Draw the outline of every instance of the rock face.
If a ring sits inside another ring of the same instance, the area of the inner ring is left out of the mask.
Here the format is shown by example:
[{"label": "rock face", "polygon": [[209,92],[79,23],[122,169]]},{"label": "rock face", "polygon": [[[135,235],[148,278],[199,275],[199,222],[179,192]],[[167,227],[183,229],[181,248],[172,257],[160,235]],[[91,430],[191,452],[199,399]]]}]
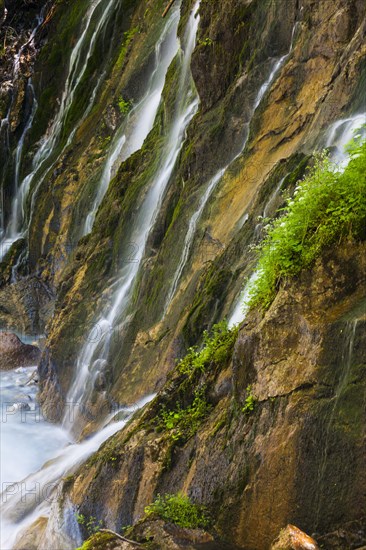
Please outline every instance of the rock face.
[{"label": "rock face", "polygon": [[[188,130],[181,157],[147,246],[144,267],[139,279],[129,325],[112,341],[106,374],[106,386],[111,401],[130,403],[161,386],[174,365],[176,356],[195,343],[202,331],[229,313],[233,300],[250,268],[253,255],[249,245],[258,239],[258,215],[262,215],[268,198],[284,177],[284,192],[302,175],[308,154],[317,145],[322,144],[330,123],[360,108],[364,55],[364,8],[359,1],[339,0],[334,5],[329,1],[319,4],[308,1],[270,2],[267,10],[260,2],[202,2],[198,42],[192,58],[192,71],[201,100],[200,109]],[[105,124],[110,112],[107,108],[99,120],[85,121],[76,146],[60,159],[58,168],[39,190],[39,213],[31,228],[33,270],[38,265],[43,276],[56,284],[58,297],[53,321],[49,326],[48,352],[41,364],[41,402],[53,408],[56,399],[61,403],[68,390],[77,356],[93,323],[96,310],[101,312],[113,292],[110,287],[118,277],[118,267],[126,252],[121,248],[135,211],[149,180],[144,179],[157,155],[156,143],[163,139],[171,105],[166,104],[142,150],[121,166],[100,208],[92,234],[80,242],[69,262],[67,235],[71,238],[77,230],[76,223],[86,208],[85,197],[92,192],[89,187],[106,154],[100,145],[106,135]],[[197,229],[175,298],[163,314],[171,284],[182,255],[189,222],[213,174],[227,163],[243,145],[250,128],[245,152],[235,162],[213,194],[197,224]],[[270,73],[274,62],[289,52],[294,29],[293,48],[253,116],[253,105],[263,84]],[[141,75],[134,72],[127,60],[127,68],[118,81],[123,96],[137,88]],[[150,38],[145,26],[132,42],[129,61],[140,56],[141,40]],[[113,75],[105,92],[112,104],[113,83],[117,84]],[[193,3],[185,1],[181,4],[183,20]],[[132,18],[134,27],[141,13],[137,11]],[[50,201],[49,186],[57,190]],[[89,154],[96,158],[95,163],[88,162]]]},{"label": "rock face", "polygon": [[271,547],[271,550],[320,550],[315,540],[307,535],[295,526],[289,525],[284,529],[282,530],[278,538]]},{"label": "rock face", "polygon": [[[366,257],[364,244],[352,244],[344,250],[333,251],[319,261],[314,269],[280,291],[272,306],[264,316],[253,314],[240,331],[232,363],[196,379],[193,386],[208,385],[212,410],[196,435],[183,444],[174,444],[169,434],[156,430],[156,420],[162,405],[173,407],[181,397],[179,384],[172,380],[149,407],[122,432],[111,438],[77,474],[68,494],[74,504],[86,516],[101,515],[112,529],[119,524],[131,524],[142,517],[144,508],[156,495],[181,490],[187,492],[195,501],[208,505],[215,518],[215,526],[221,537],[247,550],[267,550],[280,530],[289,523],[297,525],[321,540],[324,548],[357,548],[366,542],[365,531],[359,528],[365,521],[365,488],[364,461],[365,413],[363,404],[365,392],[365,318],[364,314]],[[242,412],[249,386],[256,399],[252,413]]]},{"label": "rock face", "polygon": [[37,365],[40,359],[41,353],[40,349],[35,346],[22,343],[20,339],[14,334],[7,332],[0,332],[0,370],[10,370],[15,368],[33,366]]},{"label": "rock face", "polygon": [[[272,217],[305,172],[314,148],[323,148],[331,123],[366,110],[364,91],[366,68],[366,4],[360,0],[227,0],[223,2],[201,1],[197,42],[190,67],[200,100],[199,110],[191,122],[148,240],[129,305],[108,339],[109,357],[100,363],[91,399],[92,411],[133,403],[146,394],[158,392],[157,398],[121,432],[115,435],[81,468],[64,490],[75,508],[87,517],[98,517],[112,530],[138,522],[156,495],[181,491],[210,508],[219,538],[246,550],[268,550],[281,529],[291,522],[313,535],[325,549],[353,549],[366,544],[365,521],[366,498],[365,449],[365,243],[350,242],[328,251],[313,268],[282,288],[267,313],[252,312],[241,327],[233,356],[198,376],[184,388],[174,366],[190,347],[200,343],[204,330],[231,313],[245,278],[253,269],[253,246],[264,236],[263,217]],[[28,234],[14,242],[0,263],[0,327],[20,332],[47,330],[47,345],[40,362],[40,399],[48,418],[60,419],[79,354],[99,313],[112,306],[125,262],[135,262],[136,243],[126,240],[162,157],[168,129],[176,109],[177,59],[171,63],[154,125],[142,147],[116,169],[89,235],[83,235],[83,224],[95,198],[106,161],[126,117],[125,105],[137,105],[153,65],[157,40],[163,33],[162,0],[114,0],[112,11],[92,49],[83,46],[79,59],[91,52],[84,74],[72,76],[77,85],[49,157],[40,166],[23,207]],[[8,45],[0,67],[0,174],[2,189],[1,219],[7,225],[11,219],[15,189],[31,171],[62,102],[71,53],[84,28],[89,1],[12,1],[0,2],[0,39]],[[182,397],[191,399],[196,388],[206,387],[209,411],[193,436],[178,442],[156,424],[163,406],[173,407]],[[40,351],[6,332],[0,339],[0,369],[37,363]],[[45,20],[20,59],[20,71],[14,71],[16,56],[29,37],[37,15],[45,5]],[[179,34],[181,41],[194,0],[181,0]],[[24,540],[24,546],[42,547],[40,530],[46,531],[46,518]],[[176,545],[177,531],[155,523],[156,536]],[[203,206],[202,200],[218,170],[230,165]],[[120,540],[94,540],[96,546],[122,548]],[[179,266],[182,272],[171,302],[168,298]],[[185,246],[194,220],[197,224],[191,241]],[[250,412],[244,406],[250,396],[255,404]],[[267,90],[260,99],[260,92],[272,74]],[[91,421],[83,433],[97,428]]]}]

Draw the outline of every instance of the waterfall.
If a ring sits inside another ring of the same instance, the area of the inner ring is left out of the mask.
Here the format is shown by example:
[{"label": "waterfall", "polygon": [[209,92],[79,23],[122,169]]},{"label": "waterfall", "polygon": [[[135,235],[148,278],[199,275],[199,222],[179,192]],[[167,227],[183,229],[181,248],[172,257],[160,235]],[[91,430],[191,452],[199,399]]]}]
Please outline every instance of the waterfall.
[{"label": "waterfall", "polygon": [[[96,434],[80,444],[72,444],[64,447],[59,451],[53,449],[48,457],[40,445],[37,452],[48,461],[34,474],[34,464],[27,461],[22,465],[26,468],[14,475],[17,479],[4,479],[5,485],[1,498],[3,503],[1,521],[1,547],[11,548],[22,531],[30,527],[34,521],[43,516],[51,518],[46,533],[46,541],[42,540],[42,547],[61,546],[68,550],[74,548],[76,543],[80,543],[77,524],[73,515],[73,528],[66,526],[67,533],[54,533],[59,506],[52,507],[52,499],[57,503],[62,477],[76,470],[104,441],[123,428],[127,421],[138,408],[142,407],[155,396],[148,396],[133,407],[119,410],[117,417],[123,416],[123,420],[116,420],[116,412],[112,413],[104,422],[103,426]],[[105,311],[95,326],[107,326],[112,329],[115,321],[127,310],[139,268],[139,263],[143,259],[147,240],[158,214],[160,206],[185,138],[185,130],[198,108],[198,100],[190,71],[190,61],[195,42],[199,19],[197,13],[199,4],[197,2],[189,19],[184,42],[184,52],[180,52],[180,67],[174,116],[169,128],[165,147],[155,174],[149,184],[140,209],[134,220],[131,229],[134,241],[139,244],[138,262],[134,262],[122,268],[110,311]],[[99,365],[108,354],[110,333],[105,333],[99,343],[88,344],[82,349],[74,382],[70,390],[70,401],[75,399],[85,402],[90,395],[95,374],[95,364]],[[176,45],[177,21],[174,12],[168,27],[169,43]],[[55,446],[62,447],[71,434],[64,428],[57,428],[60,437],[54,437]],[[56,436],[56,428],[44,422],[37,426],[39,439],[47,441],[46,431],[52,429]],[[34,451],[34,439],[25,436],[24,445],[29,444],[29,449],[24,448],[23,455]],[[131,141],[130,147],[138,147],[139,142],[134,140],[142,139],[140,130]],[[156,79],[153,85],[153,76],[150,80],[151,90],[154,85],[160,101],[161,91]],[[35,499],[29,494],[35,487],[38,492]],[[166,68],[156,67],[155,76],[159,70],[164,73]],[[20,160],[22,144],[20,143],[18,156]],[[13,430],[18,428],[14,418]],[[26,427],[18,424],[20,432]],[[137,126],[137,116],[132,124]],[[171,31],[174,27],[174,43]],[[166,64],[168,58],[162,54],[164,59]],[[158,100],[156,96],[156,104],[155,117]],[[161,83],[162,74],[159,77]]]},{"label": "waterfall", "polygon": [[341,119],[332,124],[328,132],[325,145],[328,148],[334,148],[331,155],[332,160],[336,162],[340,169],[344,169],[347,165],[349,161],[349,156],[347,152],[347,146],[358,130],[364,139],[366,136],[366,130],[365,126],[366,122],[366,113],[359,113],[345,119]]},{"label": "waterfall", "polygon": [[[31,77],[27,79],[26,96],[31,98],[31,110],[16,148],[14,158],[15,167],[14,170],[14,188],[15,196],[12,203],[11,214],[8,227],[6,231],[4,214],[2,206],[1,232],[0,255],[0,259],[2,259],[13,243],[20,236],[17,230],[18,211],[19,201],[17,197],[19,186],[19,181],[24,143],[26,137],[32,126],[37,108],[37,102],[35,97],[35,93]],[[25,49],[31,47],[35,49],[34,41],[37,32],[44,20],[45,5],[41,11],[40,15],[36,19],[36,23],[27,41],[22,45],[14,56],[13,71],[13,79],[14,83],[20,74],[20,65],[22,56]],[[9,108],[7,121],[13,105],[13,98]]]},{"label": "waterfall", "polygon": [[198,208],[190,219],[188,229],[186,235],[180,260],[173,276],[172,282],[165,302],[164,315],[165,316],[173,299],[186,264],[193,244],[198,222],[199,222],[206,205],[214,191],[229,167],[243,152],[246,146],[249,135],[249,129],[251,121],[255,114],[263,98],[273,82],[280,69],[291,54],[293,49],[297,30],[299,24],[297,21],[293,27],[290,47],[288,53],[274,61],[273,67],[266,81],[261,85],[254,102],[250,119],[245,125],[245,137],[238,153],[236,153],[226,166],[218,170],[208,183],[205,191],[199,202]]},{"label": "waterfall", "polygon": [[167,70],[178,51],[179,43],[177,39],[177,30],[179,19],[179,4],[176,9],[171,11],[171,15],[155,48],[155,58],[154,69],[149,79],[144,80],[147,85],[142,98],[131,110],[114,138],[108,153],[107,159],[101,176],[97,193],[90,212],[87,216],[83,230],[83,236],[91,231],[98,208],[108,188],[110,182],[123,162],[136,151],[140,149],[153,126],[162,95]]},{"label": "waterfall", "polygon": [[[68,445],[58,452],[54,452],[42,468],[34,473],[29,472],[23,480],[8,480],[1,497],[3,501],[1,523],[1,547],[11,548],[14,544],[18,536],[42,515],[50,519],[46,532],[46,540],[42,540],[41,547],[60,546],[68,550],[81,542],[77,525],[72,511],[72,518],[61,527],[68,532],[54,532],[60,529],[58,500],[62,477],[75,471],[104,441],[123,428],[133,413],[151,400],[155,396],[148,396],[131,408],[125,408],[111,413],[100,430],[93,436],[81,443]],[[184,53],[180,53],[180,71],[177,93],[175,115],[170,126],[160,165],[150,183],[145,195],[140,209],[133,223],[132,232],[134,239],[139,245],[138,262],[133,262],[122,269],[111,309],[104,312],[95,326],[113,327],[114,323],[127,309],[140,264],[143,258],[147,239],[157,217],[163,196],[170,179],[185,138],[185,131],[198,106],[198,101],[190,71],[190,61],[195,42],[199,19],[197,13],[199,4],[197,2],[189,19],[186,32]],[[89,343],[82,349],[78,363],[74,382],[70,389],[69,398],[73,406],[77,400],[83,403],[89,398],[95,376],[95,364],[99,365],[108,354],[110,332],[103,334],[101,342]],[[71,437],[69,431],[62,428],[59,437]],[[36,499],[26,492],[37,491]],[[41,439],[45,434],[41,425],[39,435]],[[63,503],[62,513],[67,512]],[[122,415],[123,420],[115,420]],[[70,424],[65,420],[65,424],[70,428]],[[34,443],[28,438],[29,445]]]},{"label": "waterfall", "polygon": [[[78,415],[76,408],[81,407],[88,401],[93,391],[93,386],[96,378],[107,362],[113,329],[119,318],[127,313],[133,292],[135,283],[145,251],[147,240],[157,217],[164,193],[168,185],[180,151],[184,142],[186,128],[197,110],[198,100],[190,70],[190,60],[195,45],[199,19],[197,13],[200,2],[197,2],[189,18],[185,38],[184,52],[181,56],[179,80],[177,88],[176,108],[175,115],[171,123],[168,133],[161,163],[151,182],[141,205],[132,222],[130,241],[135,243],[137,251],[135,261],[129,262],[122,268],[116,291],[113,298],[111,307],[104,311],[92,328],[78,359],[75,371],[75,377],[67,397],[67,412],[72,411],[72,418],[67,414],[64,420],[64,426],[72,427]],[[100,339],[94,336],[101,332]]]},{"label": "waterfall", "polygon": [[[47,173],[58,159],[50,160],[57,149],[67,117],[74,100],[77,89],[88,67],[88,63],[94,52],[98,37],[105,27],[113,13],[115,6],[114,0],[92,0],[83,21],[83,31],[72,50],[65,84],[58,110],[33,159],[32,170],[17,187],[16,193],[13,199],[11,211],[11,218],[7,227],[3,234],[0,250],[0,260],[5,255],[15,241],[27,234],[26,205],[30,189],[34,186],[28,223],[30,223],[34,206],[34,198],[39,187]],[[62,154],[66,147],[70,144],[78,125],[77,125],[71,133],[60,154]],[[92,106],[92,102],[90,101],[78,124],[86,117]],[[19,52],[14,71],[18,69],[21,52]],[[39,20],[31,38],[33,40],[39,26]],[[93,90],[91,96],[93,102],[97,91]],[[98,14],[98,8],[102,8],[104,2],[106,2],[102,12]]]}]

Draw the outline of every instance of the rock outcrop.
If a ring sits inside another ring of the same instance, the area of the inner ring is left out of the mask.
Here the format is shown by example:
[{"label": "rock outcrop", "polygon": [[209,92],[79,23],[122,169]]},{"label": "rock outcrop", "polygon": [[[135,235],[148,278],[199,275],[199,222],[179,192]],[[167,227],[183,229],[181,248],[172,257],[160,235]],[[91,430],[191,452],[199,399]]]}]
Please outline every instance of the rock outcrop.
[{"label": "rock outcrop", "polygon": [[7,332],[0,332],[0,370],[11,370],[20,367],[36,366],[39,362],[41,354],[40,350],[37,346],[22,343],[20,339],[14,334]]},{"label": "rock outcrop", "polygon": [[281,531],[279,536],[276,540],[271,547],[271,550],[320,550],[315,540],[307,535],[295,526],[289,524],[286,528]]},{"label": "rock outcrop", "polygon": [[[100,412],[132,404],[155,391],[158,396],[63,483],[59,523],[76,526],[75,512],[102,520],[107,528],[117,531],[130,524],[141,541],[151,535],[160,549],[205,544],[206,550],[236,547],[246,550],[268,550],[278,533],[288,525],[277,545],[318,544],[326,550],[352,550],[366,545],[365,402],[366,378],[365,348],[366,258],[365,242],[348,241],[326,251],[313,268],[281,287],[268,312],[251,311],[239,330],[233,353],[190,378],[176,371],[176,361],[202,340],[202,333],[229,314],[254,264],[253,248],[265,234],[265,220],[274,216],[313,160],[312,152],[325,146],[330,125],[355,113],[366,113],[364,90],[366,70],[366,5],[360,0],[227,0],[223,2],[201,1],[196,45],[190,66],[200,102],[190,123],[143,252],[128,306],[109,329],[107,357],[101,361],[88,404],[96,416],[74,430],[88,436],[106,419]],[[14,198],[19,185],[32,173],[27,198],[21,197],[23,226],[0,262],[0,327],[20,333],[47,333],[47,342],[40,361],[40,400],[48,419],[60,420],[82,348],[100,313],[112,307],[125,264],[136,261],[136,242],[129,232],[164,156],[169,126],[176,112],[177,58],[169,68],[155,121],[141,148],[115,168],[90,234],[84,235],[84,222],[94,203],[106,161],[132,106],[143,100],[142,88],[152,71],[157,42],[163,33],[162,0],[115,0],[90,51],[85,44],[80,54],[83,67],[62,121],[56,118],[63,103],[71,52],[85,28],[88,1],[0,0],[0,39],[7,47],[0,54],[0,174],[2,239],[13,214]],[[195,502],[209,507],[215,525],[211,535],[184,532],[163,522],[139,523],[146,507],[158,495],[182,490]],[[40,351],[7,332],[0,334],[0,369],[38,364]],[[186,437],[177,437],[161,421],[162,411],[191,406],[197,391],[204,396],[204,412]],[[19,548],[43,548],[53,527],[43,516],[20,538]],[[130,550],[131,542],[96,534],[88,548]],[[178,33],[181,40],[194,0],[181,0]],[[37,166],[33,166],[56,121],[60,130]],[[30,46],[27,42],[42,7],[44,19]],[[86,35],[90,39],[102,15],[98,10]],[[292,524],[315,538],[299,533]]]},{"label": "rock outcrop", "polygon": [[[111,528],[119,524],[131,524],[142,517],[144,508],[157,494],[183,490],[199,503],[208,505],[215,518],[215,526],[221,537],[247,550],[267,550],[280,530],[290,522],[321,539],[325,549],[342,548],[342,540],[353,541],[348,548],[357,548],[366,542],[359,527],[365,520],[364,432],[365,358],[363,353],[365,338],[365,245],[352,244],[345,249],[330,251],[311,272],[304,272],[297,282],[288,284],[279,294],[265,316],[251,315],[240,331],[232,362],[193,380],[194,387],[209,386],[208,397],[212,409],[196,435],[184,443],[175,443],[170,434],[156,428],[161,406],[172,407],[182,398],[182,378],[173,378],[150,406],[123,431],[109,440],[76,475],[67,492],[73,503],[86,516],[94,516],[97,510]],[[244,409],[249,387],[254,397],[253,411]]]}]

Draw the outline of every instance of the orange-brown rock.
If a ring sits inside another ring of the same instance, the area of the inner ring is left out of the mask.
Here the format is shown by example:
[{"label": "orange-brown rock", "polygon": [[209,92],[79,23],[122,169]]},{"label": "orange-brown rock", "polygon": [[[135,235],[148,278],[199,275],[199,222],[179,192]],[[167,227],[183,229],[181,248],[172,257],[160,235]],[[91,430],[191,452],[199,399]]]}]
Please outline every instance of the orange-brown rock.
[{"label": "orange-brown rock", "polygon": [[315,540],[295,526],[290,524],[280,532],[279,536],[276,540],[271,547],[271,550],[320,550]]}]

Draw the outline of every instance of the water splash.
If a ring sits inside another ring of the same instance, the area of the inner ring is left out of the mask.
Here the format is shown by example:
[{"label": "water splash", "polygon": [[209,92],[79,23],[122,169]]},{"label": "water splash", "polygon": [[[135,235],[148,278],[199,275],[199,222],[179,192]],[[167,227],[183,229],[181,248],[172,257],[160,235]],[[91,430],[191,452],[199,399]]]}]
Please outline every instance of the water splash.
[{"label": "water splash", "polygon": [[[72,443],[68,432],[45,421],[38,410],[26,412],[20,410],[15,414],[8,406],[5,410],[10,421],[9,425],[5,425],[6,433],[2,429],[1,448],[2,467],[1,471],[2,491],[0,497],[2,501],[0,539],[2,548],[12,548],[18,536],[40,517],[50,517],[53,502],[57,504],[61,496],[62,480],[65,476],[70,475],[110,437],[122,429],[135,412],[143,407],[154,398],[154,395],[149,395],[132,406],[112,413],[105,421],[101,430],[80,444]],[[4,408],[16,398],[15,390],[20,381],[14,381],[12,388],[9,382],[16,375],[22,375],[13,371],[6,378],[6,373],[0,373],[2,382],[1,391],[2,401]],[[70,543],[61,547],[67,550],[72,550],[81,540],[71,540],[62,533],[57,533],[61,540],[69,539]],[[9,438],[13,438],[16,444],[10,455],[9,450]],[[20,469],[14,468],[14,460],[19,456]],[[29,456],[28,460],[24,461],[24,455]],[[21,369],[26,373],[30,369]],[[51,540],[54,542],[55,532]],[[45,547],[51,548],[52,543]],[[118,421],[115,417],[122,417]]]}]

